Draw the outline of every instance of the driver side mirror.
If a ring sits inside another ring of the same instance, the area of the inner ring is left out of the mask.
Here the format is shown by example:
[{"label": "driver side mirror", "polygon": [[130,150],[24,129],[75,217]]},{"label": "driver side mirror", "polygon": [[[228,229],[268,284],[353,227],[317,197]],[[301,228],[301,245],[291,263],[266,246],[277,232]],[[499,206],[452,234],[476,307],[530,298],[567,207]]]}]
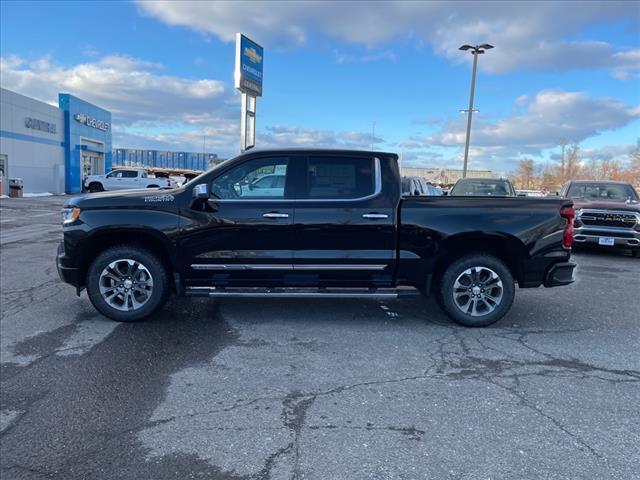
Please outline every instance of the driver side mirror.
[{"label": "driver side mirror", "polygon": [[192,195],[194,199],[208,199],[209,197],[208,185],[206,184],[199,184],[194,187],[192,191]]}]

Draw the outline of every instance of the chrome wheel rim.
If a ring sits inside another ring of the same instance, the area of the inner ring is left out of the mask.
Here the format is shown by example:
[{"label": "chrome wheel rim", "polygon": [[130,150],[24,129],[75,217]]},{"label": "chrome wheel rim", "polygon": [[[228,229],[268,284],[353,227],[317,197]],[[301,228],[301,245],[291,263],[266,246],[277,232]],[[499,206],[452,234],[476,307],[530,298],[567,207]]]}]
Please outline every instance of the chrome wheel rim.
[{"label": "chrome wheel rim", "polygon": [[108,305],[120,311],[130,311],[137,310],[143,307],[151,297],[153,290],[153,279],[148,269],[138,261],[130,259],[119,259],[112,262],[103,269],[99,279],[99,286],[100,292],[103,298]]},{"label": "chrome wheel rim", "polygon": [[504,292],[502,280],[497,273],[489,268],[480,266],[475,266],[469,268],[461,273],[456,279],[454,283],[453,294],[454,303],[459,310],[466,314],[474,317],[478,317],[490,314],[499,306],[502,300]]}]

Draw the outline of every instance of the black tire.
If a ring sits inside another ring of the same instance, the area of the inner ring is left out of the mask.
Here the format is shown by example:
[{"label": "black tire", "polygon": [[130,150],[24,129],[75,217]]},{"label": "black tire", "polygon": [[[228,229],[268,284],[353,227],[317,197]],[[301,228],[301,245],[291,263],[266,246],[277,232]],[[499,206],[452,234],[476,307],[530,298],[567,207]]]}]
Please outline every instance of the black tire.
[{"label": "black tire", "polygon": [[[121,245],[107,249],[97,256],[88,269],[86,280],[87,291],[90,301],[97,310],[107,317],[120,322],[133,322],[147,318],[164,305],[169,292],[169,281],[166,267],[157,256],[145,249],[135,245]],[[126,292],[118,290],[116,285],[105,287],[105,282],[112,282],[112,276],[103,274],[107,267],[115,263],[118,270],[111,269],[108,271],[120,273],[121,269],[120,264],[129,265],[128,259],[133,261],[132,269],[144,278],[149,276],[151,280],[150,295],[140,294],[141,290],[136,290],[135,284],[136,278],[134,273],[129,277],[135,280],[129,282],[129,288]],[[112,299],[112,303],[108,302],[101,291],[101,287],[105,289],[112,289],[106,293]],[[127,310],[129,304],[133,306],[134,299],[140,302],[141,306]],[[133,267],[137,263],[144,268]],[[120,293],[111,296],[117,289]],[[131,300],[124,294],[132,296]],[[123,305],[126,300],[127,305]]]},{"label": "black tire", "polygon": [[[502,261],[493,255],[479,253],[467,255],[455,261],[448,266],[440,279],[439,292],[439,300],[442,307],[445,311],[455,322],[468,327],[483,327],[494,323],[502,318],[510,309],[514,300],[515,288],[513,275]],[[499,297],[499,302],[492,301]],[[474,277],[478,280],[471,282]],[[454,293],[458,295],[456,301]],[[467,278],[471,283],[467,284]],[[494,273],[498,278],[494,278]]]},{"label": "black tire", "polygon": [[640,248],[634,248],[636,249],[632,249],[631,252],[632,257],[639,258],[640,258]]},{"label": "black tire", "polygon": [[95,183],[91,183],[88,188],[88,191],[92,193],[104,191],[104,190],[103,186],[99,183],[93,182]]}]

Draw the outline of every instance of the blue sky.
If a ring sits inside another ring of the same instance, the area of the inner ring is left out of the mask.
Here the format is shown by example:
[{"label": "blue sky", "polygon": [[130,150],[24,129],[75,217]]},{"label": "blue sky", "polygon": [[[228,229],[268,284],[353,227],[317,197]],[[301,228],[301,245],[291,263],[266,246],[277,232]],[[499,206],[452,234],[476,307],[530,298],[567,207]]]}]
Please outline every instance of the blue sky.
[{"label": "blue sky", "polygon": [[74,94],[113,111],[114,146],[201,150],[204,137],[207,149],[229,157],[239,150],[239,95],[233,90],[234,32],[242,31],[265,47],[264,97],[258,101],[257,146],[337,146],[402,151],[405,165],[461,167],[465,117],[457,111],[467,105],[471,56],[456,50],[461,43],[493,43],[496,48],[480,58],[475,105],[481,112],[474,119],[470,168],[486,168],[509,173],[521,157],[533,158],[540,164],[553,158],[560,140],[580,143],[584,158],[615,158],[624,161],[637,145],[640,128],[640,2],[482,2],[393,2],[280,2],[1,2],[0,52],[2,57],[1,86],[54,104],[59,90]]}]

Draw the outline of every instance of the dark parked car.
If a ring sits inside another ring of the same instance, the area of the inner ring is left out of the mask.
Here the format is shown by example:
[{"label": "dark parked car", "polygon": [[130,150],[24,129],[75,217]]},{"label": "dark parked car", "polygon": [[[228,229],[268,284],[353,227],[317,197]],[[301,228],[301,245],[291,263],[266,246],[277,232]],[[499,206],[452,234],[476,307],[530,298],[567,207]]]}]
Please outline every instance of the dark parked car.
[{"label": "dark parked car", "polygon": [[629,249],[636,257],[640,256],[640,206],[638,194],[630,184],[624,182],[602,181],[580,181],[568,181],[562,189],[562,196],[573,199],[576,207],[575,234],[574,239],[577,245],[583,245],[596,246],[609,249]]},{"label": "dark parked car", "polygon": [[[60,277],[80,291],[86,287],[91,302],[102,314],[119,321],[135,321],[149,316],[163,304],[171,292],[194,296],[221,297],[374,297],[393,298],[420,293],[437,295],[445,311],[457,322],[471,327],[492,324],[508,312],[514,299],[516,281],[520,288],[571,284],[574,265],[570,260],[574,212],[570,199],[474,198],[431,196],[402,196],[397,154],[379,152],[330,150],[252,150],[210,170],[175,190],[93,194],[70,199],[63,212],[64,239],[56,259]],[[286,176],[279,192],[261,197],[243,187],[249,178],[276,173]]]},{"label": "dark parked car", "polygon": [[515,197],[517,193],[509,180],[503,179],[477,178],[464,178],[457,181],[448,194],[451,196],[483,196],[506,197]]}]

